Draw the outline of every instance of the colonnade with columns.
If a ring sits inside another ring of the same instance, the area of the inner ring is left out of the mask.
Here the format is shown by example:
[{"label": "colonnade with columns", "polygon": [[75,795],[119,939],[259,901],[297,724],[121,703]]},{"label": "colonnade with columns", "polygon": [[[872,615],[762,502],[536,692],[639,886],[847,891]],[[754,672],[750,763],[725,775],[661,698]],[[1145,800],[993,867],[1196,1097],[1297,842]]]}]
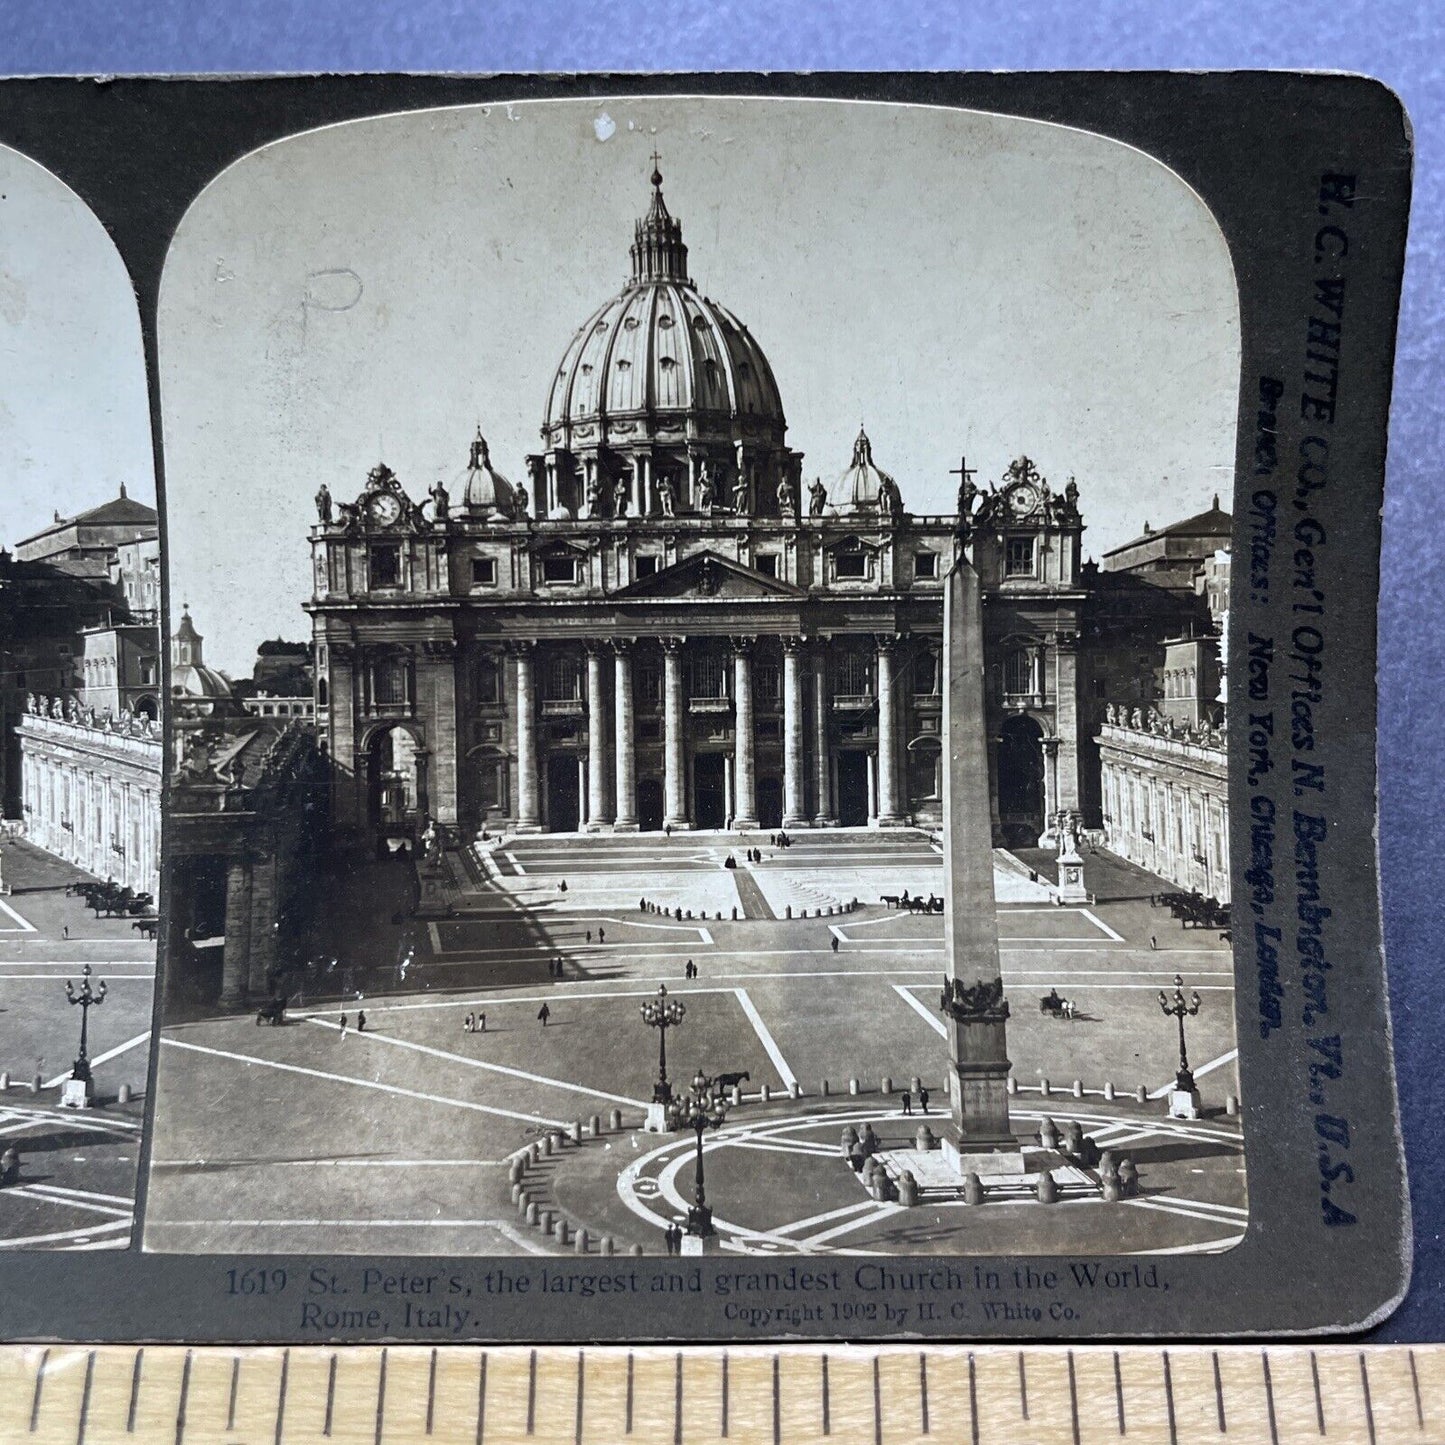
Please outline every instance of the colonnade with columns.
[{"label": "colonnade with columns", "polygon": [[[585,694],[577,710],[586,719],[586,753],[578,752],[581,825],[587,831],[635,832],[639,826],[638,714],[636,665],[642,642],[628,637],[585,641]],[[778,710],[781,715],[781,826],[826,826],[836,821],[832,725],[836,709],[829,674],[827,645],[795,636],[780,637],[782,661]],[[727,756],[727,819],[734,828],[759,826],[759,701],[756,689],[757,637],[733,636],[726,639],[729,694],[702,700],[710,712],[729,711],[732,718],[732,744]],[[877,693],[850,702],[877,707],[876,737],[858,745],[869,750],[870,820],[882,826],[905,822],[909,811],[902,757],[905,739],[898,673],[899,640],[887,636],[872,639]],[[523,641],[510,644],[513,667],[511,709],[515,735],[516,785],[514,820],[519,831],[542,831],[545,763],[542,733],[543,703],[538,691],[546,643]],[[694,825],[688,806],[689,724],[699,709],[686,693],[684,659],[689,638],[665,635],[657,639],[660,655],[662,825],[678,830]],[[692,640],[714,648],[721,639],[711,636]]]}]

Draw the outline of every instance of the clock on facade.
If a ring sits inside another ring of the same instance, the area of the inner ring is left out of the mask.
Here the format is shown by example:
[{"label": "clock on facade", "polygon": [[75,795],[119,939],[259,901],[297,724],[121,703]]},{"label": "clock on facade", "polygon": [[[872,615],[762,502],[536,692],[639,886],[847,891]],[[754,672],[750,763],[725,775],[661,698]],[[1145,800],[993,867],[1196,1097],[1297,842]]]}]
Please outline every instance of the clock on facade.
[{"label": "clock on facade", "polygon": [[1014,487],[1008,494],[1008,505],[1015,518],[1023,518],[1035,511],[1039,503],[1038,493],[1031,485],[1025,484]]},{"label": "clock on facade", "polygon": [[382,526],[393,526],[401,515],[402,506],[400,498],[391,492],[379,492],[370,499],[367,504],[368,515],[375,524]]}]

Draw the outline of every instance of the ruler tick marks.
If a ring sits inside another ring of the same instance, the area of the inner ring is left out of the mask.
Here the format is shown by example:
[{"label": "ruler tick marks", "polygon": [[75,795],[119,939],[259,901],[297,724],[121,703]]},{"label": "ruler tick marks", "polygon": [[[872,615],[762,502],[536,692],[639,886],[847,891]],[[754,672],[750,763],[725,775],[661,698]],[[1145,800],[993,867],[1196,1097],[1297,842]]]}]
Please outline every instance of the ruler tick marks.
[{"label": "ruler tick marks", "polygon": [[625,1411],[625,1433],[631,1435],[633,1431],[634,1393],[634,1353],[628,1352],[627,1359],[626,1392]]},{"label": "ruler tick marks", "polygon": [[1068,1374],[1072,1435],[1073,1445],[1080,1445],[1080,1425],[1078,1409],[1078,1397],[1074,1353],[1070,1349],[1067,1353],[1067,1366]]},{"label": "ruler tick marks", "polygon": [[430,1353],[427,1404],[425,1427],[425,1434],[433,1435],[435,1394],[437,1365],[437,1351],[434,1347]]},{"label": "ruler tick marks", "polygon": [[534,1433],[535,1417],[537,1360],[537,1352],[534,1348],[530,1353],[529,1368],[526,1425],[526,1434],[531,1437]]},{"label": "ruler tick marks", "polygon": [[1310,1350],[1310,1361],[1318,1431],[1321,1436],[1327,1435],[1316,1351]]},{"label": "ruler tick marks", "polygon": [[238,1384],[241,1361],[240,1355],[232,1357],[226,1427],[227,1434],[235,1429],[235,1412],[238,1390]]},{"label": "ruler tick marks", "polygon": [[477,1418],[475,1438],[475,1445],[483,1445],[486,1399],[486,1392],[488,1357],[487,1352],[483,1351],[480,1357],[479,1372]]},{"label": "ruler tick marks", "polygon": [[725,1350],[722,1355],[721,1368],[721,1407],[720,1438],[728,1438],[729,1390],[729,1356]]},{"label": "ruler tick marks", "polygon": [[879,1357],[874,1355],[872,1365],[873,1409],[874,1423],[874,1445],[882,1445],[882,1423],[880,1370]]},{"label": "ruler tick marks", "polygon": [[193,1359],[193,1351],[187,1350],[184,1358],[176,1420],[175,1437],[175,1445],[181,1445],[185,1431],[188,1396]]},{"label": "ruler tick marks", "polygon": [[[980,1432],[977,1397],[976,1364],[974,1353],[970,1352],[967,1356],[969,1389],[969,1401],[971,1425],[971,1445],[979,1445]],[[1020,1365],[1022,1371],[1022,1356],[1020,1356]],[[1027,1418],[1027,1409],[1024,1414]]]},{"label": "ruler tick marks", "polygon": [[333,1353],[330,1358],[328,1372],[327,1393],[323,1429],[323,1437],[330,1438],[332,1431],[333,1412],[337,1370],[337,1356]]},{"label": "ruler tick marks", "polygon": [[1422,1401],[1414,1350],[1410,1349],[1407,1356],[1409,1365],[1418,1428],[1423,1431],[1425,1424],[1423,1416]]},{"label": "ruler tick marks", "polygon": [[276,1409],[276,1421],[273,1441],[273,1445],[281,1445],[283,1434],[289,1373],[289,1348],[283,1351]]},{"label": "ruler tick marks", "polygon": [[1227,1433],[1227,1427],[1218,1352],[1212,1351],[1212,1366],[1218,1425],[1219,1433]]},{"label": "ruler tick marks", "polygon": [[1269,1361],[1267,1352],[1262,1352],[1261,1356],[1263,1376],[1265,1388],[1268,1421],[1270,1432],[1271,1445],[1279,1445],[1279,1439],[1275,1408],[1273,1387]]},{"label": "ruler tick marks", "polygon": [[[585,1351],[578,1350],[577,1362],[576,1399],[574,1437],[576,1445],[581,1445],[583,1436]],[[435,1363],[435,1351],[433,1351],[433,1366]],[[680,1439],[680,1416],[679,1418],[679,1441]]]},{"label": "ruler tick marks", "polygon": [[928,1392],[927,1363],[927,1355],[920,1352],[919,1361],[920,1409],[921,1415],[921,1434],[930,1434]]},{"label": "ruler tick marks", "polygon": [[1124,1437],[1127,1433],[1120,1355],[1116,1350],[1113,1354],[1113,1366],[1118,1434]]},{"label": "ruler tick marks", "polygon": [[126,1429],[128,1433],[134,1433],[138,1401],[139,1390],[143,1371],[144,1349],[140,1348],[136,1352],[133,1365],[131,1388],[128,1408]]},{"label": "ruler tick marks", "polygon": [[34,1434],[38,1430],[39,1416],[45,1373],[50,1351],[47,1347],[42,1353],[37,1371],[33,1392],[29,1426],[30,1433]]},{"label": "ruler tick marks", "polygon": [[1021,1351],[1018,1356],[1018,1366],[1020,1401],[1022,1418],[1027,1421],[1029,1416],[1028,1392],[1026,1374],[1026,1364],[1024,1355]]},{"label": "ruler tick marks", "polygon": [[95,1353],[92,1349],[88,1354],[77,1430],[76,1445],[84,1445],[92,1387],[95,1358]]},{"label": "ruler tick marks", "polygon": [[680,1351],[675,1354],[674,1393],[674,1445],[681,1445],[683,1421],[683,1357]]},{"label": "ruler tick marks", "polygon": [[775,1354],[772,1358],[772,1417],[773,1439],[774,1445],[781,1445],[780,1404],[780,1358]]},{"label": "ruler tick marks", "polygon": [[826,1436],[831,1435],[831,1418],[829,1372],[829,1362],[828,1355],[824,1353],[821,1360],[822,1425],[822,1433]]},{"label": "ruler tick marks", "polygon": [[1376,1434],[1370,1385],[1367,1366],[1367,1359],[1364,1352],[1359,1353],[1359,1363],[1362,1389],[1368,1434],[1370,1445],[1376,1445]]},{"label": "ruler tick marks", "polygon": [[375,1445],[381,1445],[383,1434],[388,1355],[388,1351],[384,1347],[381,1353],[378,1380],[374,1439]]},{"label": "ruler tick marks", "polygon": [[1170,1356],[1168,1350],[1163,1350],[1162,1355],[1164,1388],[1166,1401],[1170,1445],[1177,1445],[1177,1428]]}]

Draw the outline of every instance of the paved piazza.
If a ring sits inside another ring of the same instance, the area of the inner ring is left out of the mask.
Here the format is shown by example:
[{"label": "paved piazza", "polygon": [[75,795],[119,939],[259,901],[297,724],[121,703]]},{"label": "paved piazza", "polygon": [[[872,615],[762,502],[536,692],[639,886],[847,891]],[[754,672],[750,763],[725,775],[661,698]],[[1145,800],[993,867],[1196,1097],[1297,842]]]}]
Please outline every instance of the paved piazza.
[{"label": "paved piazza", "polygon": [[[124,919],[94,918],[81,897],[67,896],[66,885],[89,876],[20,840],[0,843],[5,880],[12,892],[0,898],[0,1072],[10,1074],[9,1087],[0,1093],[0,1151],[14,1144],[22,1154],[20,1182],[0,1190],[0,1250],[124,1248],[130,1241],[149,1048],[156,949]],[[90,1011],[89,1046],[98,1105],[86,1112],[58,1108],[60,1086],[69,1073],[79,1041],[80,1009],[66,1003],[65,981],[78,984],[86,961],[108,988],[103,1005]],[[126,1105],[115,1102],[121,1085],[130,1085],[134,1098]],[[41,1092],[31,1091],[38,1075]]]},{"label": "paved piazza", "polygon": [[[1236,1093],[1231,952],[1216,933],[1184,928],[1148,901],[1159,881],[1100,853],[1085,860],[1094,906],[1061,909],[1028,870],[1043,859],[997,855],[996,880],[1018,1132],[1030,1146],[1044,1118],[1075,1119],[1102,1144],[1130,1153],[1140,1169],[1140,1195],[1117,1205],[1065,1193],[1059,1205],[993,1198],[980,1209],[939,1188],[914,1209],[873,1201],[839,1153],[842,1128],[871,1122],[888,1149],[910,1147],[913,1127],[879,1083],[921,1077],[941,1109],[947,1058],[937,995],[944,968],[941,917],[890,912],[880,894],[943,892],[940,851],[923,832],[801,834],[787,850],[725,834],[509,838],[483,856],[448,854],[446,898],[432,920],[404,918],[405,870],[380,862],[322,885],[331,910],[323,928],[336,965],[321,971],[283,1028],[258,1027],[253,1015],[188,1018],[164,1030],[145,1244],[151,1250],[450,1254],[572,1251],[523,1221],[507,1177],[513,1156],[548,1133],[599,1116],[604,1132],[542,1158],[526,1176],[537,1197],[590,1234],[661,1253],[663,1227],[687,1207],[695,1139],[641,1131],[657,1068],[657,1037],[637,1011],[662,981],[688,1012],[667,1038],[670,1077],[746,1071],[745,1099],[706,1140],[707,1189],[724,1249],[764,1251],[931,1253],[1196,1251],[1227,1248],[1242,1235],[1247,1211],[1241,1134],[1223,1104]],[[1207,1115],[1197,1123],[1166,1120],[1162,1098],[1177,1065],[1177,1034],[1156,1000],[1178,971],[1204,1000],[1188,1039]],[[1077,1006],[1073,1021],[1041,1015],[1037,1001],[1053,987]],[[642,896],[693,918],[638,911]],[[464,1032],[465,1015],[486,1012],[485,1033]],[[762,844],[762,863],[745,863],[748,842]],[[857,896],[857,911],[826,913]]]}]

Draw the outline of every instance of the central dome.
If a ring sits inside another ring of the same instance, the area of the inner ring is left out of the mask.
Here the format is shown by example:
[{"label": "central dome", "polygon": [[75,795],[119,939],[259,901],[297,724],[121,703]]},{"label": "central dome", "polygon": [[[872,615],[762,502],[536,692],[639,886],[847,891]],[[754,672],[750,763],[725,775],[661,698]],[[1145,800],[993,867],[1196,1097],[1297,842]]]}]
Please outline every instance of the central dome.
[{"label": "central dome", "polygon": [[658,438],[735,446],[743,441],[780,447],[786,427],[781,398],[768,360],[744,324],[724,307],[700,294],[687,274],[687,253],[679,221],[670,215],[663,198],[660,171],[652,171],[653,198],[647,215],[636,223],[631,277],[621,292],[596,310],[573,336],[551,385],[542,432],[548,450],[608,445],[626,448]]}]

